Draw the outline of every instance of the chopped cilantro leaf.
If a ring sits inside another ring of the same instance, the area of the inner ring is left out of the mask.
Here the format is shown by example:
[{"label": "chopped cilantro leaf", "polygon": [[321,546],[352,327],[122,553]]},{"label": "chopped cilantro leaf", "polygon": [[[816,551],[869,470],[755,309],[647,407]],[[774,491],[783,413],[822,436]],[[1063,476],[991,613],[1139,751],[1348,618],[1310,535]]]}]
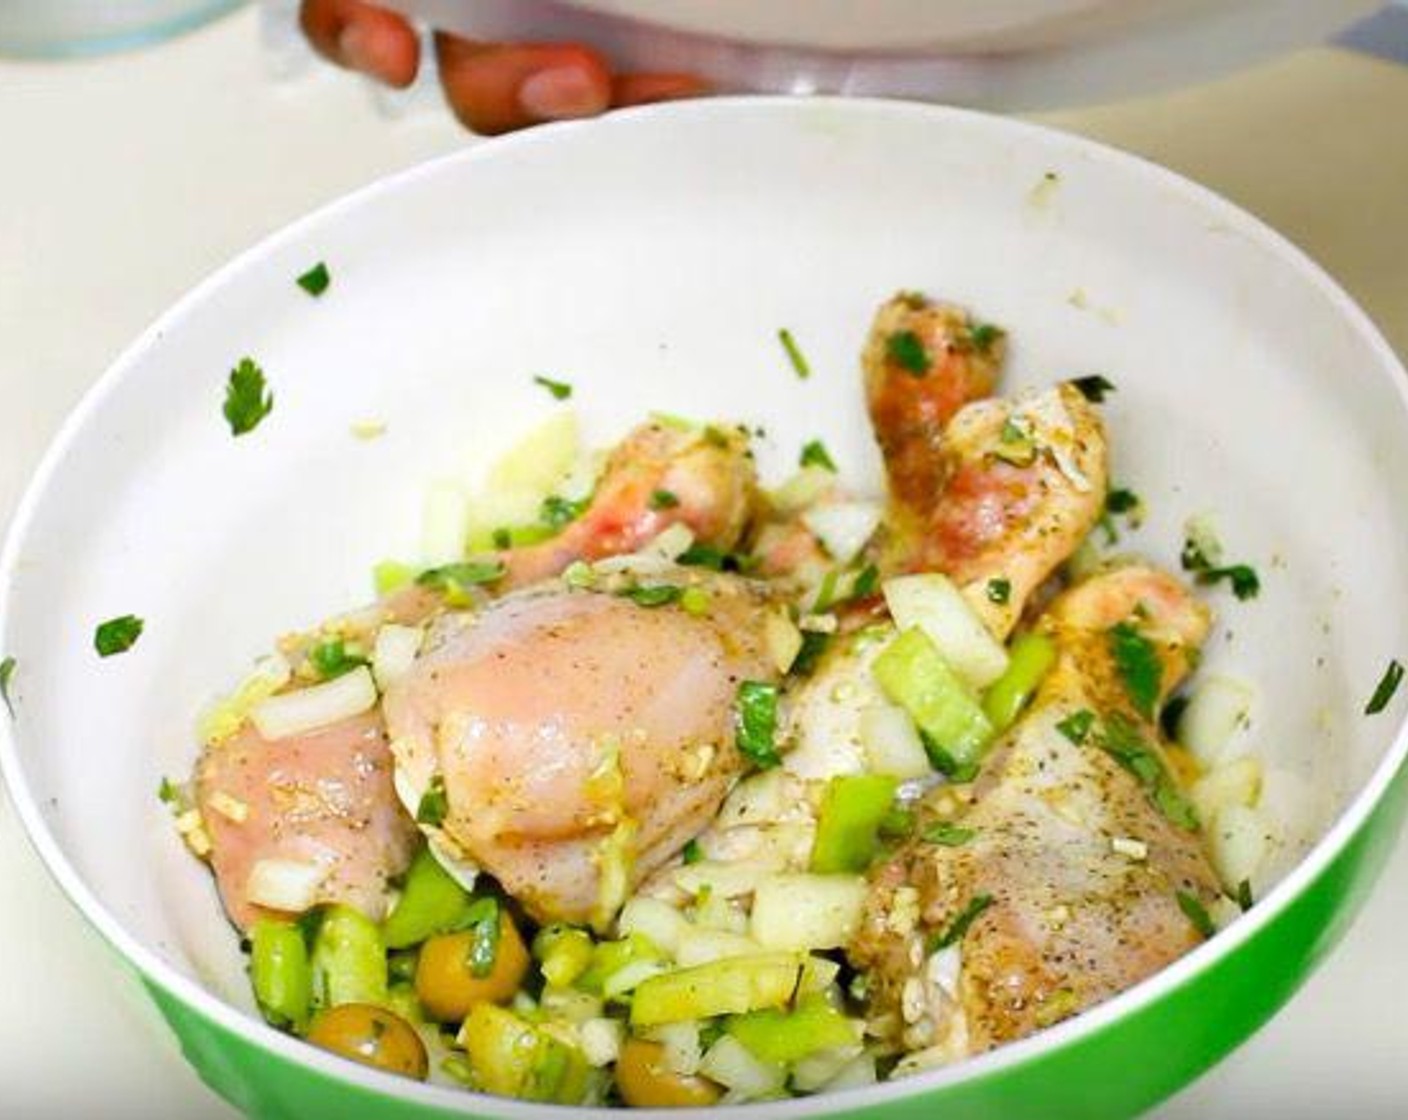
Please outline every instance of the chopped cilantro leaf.
[{"label": "chopped cilantro leaf", "polygon": [[11,682],[17,665],[16,659],[12,656],[6,656],[0,663],[0,696],[11,716],[14,717],[14,709],[10,689]]},{"label": "chopped cilantro leaf", "polygon": [[471,930],[472,934],[466,957],[466,962],[473,977],[482,979],[490,975],[494,969],[499,945],[501,921],[499,900],[493,896],[480,896],[470,903],[457,924],[458,928]]},{"label": "chopped cilantro leaf", "polygon": [[180,786],[176,783],[172,782],[169,778],[163,777],[158,788],[158,798],[165,804],[172,807],[179,806],[183,799],[183,794]]},{"label": "chopped cilantro leaf", "polygon": [[925,841],[947,847],[955,847],[964,845],[976,836],[976,830],[957,826],[949,822],[937,822],[924,830],[921,835]]},{"label": "chopped cilantro leaf", "polygon": [[1166,818],[1176,825],[1189,831],[1197,831],[1200,822],[1197,812],[1191,801],[1178,790],[1167,776],[1163,775],[1155,787],[1153,793],[1154,804]]},{"label": "chopped cilantro leaf", "polygon": [[903,330],[891,334],[886,341],[886,353],[889,359],[906,371],[917,377],[924,377],[931,367],[931,359],[923,342],[913,330]]},{"label": "chopped cilantro leaf", "polygon": [[680,500],[676,494],[666,489],[657,489],[652,492],[648,501],[648,505],[651,510],[661,510],[673,508],[680,506]]},{"label": "chopped cilantro leaf", "polygon": [[1243,601],[1256,597],[1260,589],[1259,576],[1253,568],[1243,563],[1219,569],[1209,575],[1218,579],[1227,578],[1230,582],[1235,598]]},{"label": "chopped cilantro leaf", "polygon": [[981,893],[974,896],[965,908],[931,944],[929,948],[931,953],[958,943],[962,940],[975,920],[992,905],[993,899],[990,894]]},{"label": "chopped cilantro leaf", "polygon": [[740,752],[759,769],[767,769],[778,765],[781,760],[776,746],[778,687],[774,684],[746,679],[738,687],[736,699],[736,744]]},{"label": "chopped cilantro leaf", "polygon": [[1364,710],[1365,715],[1378,714],[1389,704],[1402,682],[1405,670],[1402,664],[1396,659],[1391,659]]},{"label": "chopped cilantro leaf", "polygon": [[540,375],[535,375],[533,379],[534,383],[546,389],[554,399],[561,401],[572,397],[573,389],[571,384],[553,379]]},{"label": "chopped cilantro leaf", "polygon": [[330,284],[330,274],[325,262],[320,261],[296,279],[296,283],[306,292],[315,298],[320,296],[326,291]]},{"label": "chopped cilantro leaf", "polygon": [[1131,721],[1119,715],[1113,715],[1105,720],[1097,745],[1123,768],[1137,778],[1155,806],[1171,822],[1190,831],[1196,831],[1200,822],[1194,806],[1179,790],[1165,768],[1161,759],[1149,746]]},{"label": "chopped cilantro leaf", "polygon": [[348,651],[344,639],[338,638],[325,641],[313,647],[308,654],[309,660],[324,680],[331,680],[368,663],[366,658]]},{"label": "chopped cilantro leaf", "polygon": [[1103,375],[1095,374],[1072,379],[1070,383],[1088,400],[1094,403],[1102,403],[1107,394],[1116,390],[1115,385]]},{"label": "chopped cilantro leaf", "polygon": [[1182,890],[1177,890],[1176,896],[1179,907],[1195,928],[1205,938],[1211,938],[1216,932],[1216,928],[1207,911],[1196,896]]},{"label": "chopped cilantro leaf", "polygon": [[823,443],[819,440],[814,439],[807,442],[803,447],[799,459],[799,463],[801,467],[816,466],[826,469],[834,474],[837,470],[836,465]]},{"label": "chopped cilantro leaf", "polygon": [[505,550],[510,548],[512,544],[512,533],[510,529],[503,527],[492,530],[491,539],[494,548],[501,550]]},{"label": "chopped cilantro leaf", "polygon": [[677,562],[683,565],[701,567],[717,571],[730,570],[728,566],[733,557],[714,546],[696,542],[689,547],[677,558]]},{"label": "chopped cilantro leaf", "polygon": [[798,676],[806,676],[811,673],[820,657],[830,644],[832,635],[819,631],[803,630],[801,646],[789,670],[791,674]]},{"label": "chopped cilantro leaf", "polygon": [[804,380],[810,376],[810,365],[798,346],[790,330],[783,328],[778,330],[778,338],[798,378]]},{"label": "chopped cilantro leaf", "polygon": [[1162,680],[1162,665],[1152,642],[1141,634],[1129,622],[1120,622],[1107,631],[1110,651],[1127,693],[1136,710],[1147,718],[1153,718]]},{"label": "chopped cilantro leaf", "polygon": [[581,516],[589,504],[589,499],[585,498],[573,500],[556,495],[550,495],[541,502],[539,513],[540,520],[551,529],[560,529]]},{"label": "chopped cilantro leaf", "polygon": [[879,582],[879,571],[877,566],[873,564],[868,564],[857,574],[852,585],[849,597],[852,601],[864,599],[873,594]]},{"label": "chopped cilantro leaf", "polygon": [[1001,605],[1006,605],[1010,601],[1011,584],[1009,579],[999,577],[988,580],[986,587],[986,596],[990,602]]},{"label": "chopped cilantro leaf", "polygon": [[916,821],[915,813],[911,810],[896,806],[892,806],[879,821],[878,834],[885,839],[898,840],[907,838],[913,831]]},{"label": "chopped cilantro leaf", "polygon": [[666,584],[636,585],[619,593],[641,607],[652,608],[668,605],[679,601],[684,593],[684,589],[678,585]]},{"label": "chopped cilantro leaf", "polygon": [[995,342],[1004,337],[1006,332],[1001,328],[993,324],[981,323],[971,326],[969,337],[973,346],[978,352],[986,354],[990,351]]},{"label": "chopped cilantro leaf", "polygon": [[1196,530],[1190,528],[1180,553],[1180,564],[1184,570],[1195,574],[1196,581],[1201,585],[1211,585],[1227,580],[1236,598],[1243,601],[1256,597],[1260,589],[1259,577],[1254,568],[1245,564],[1223,565],[1219,564],[1221,549],[1219,543],[1206,529]]},{"label": "chopped cilantro leaf", "polygon": [[435,774],[420,798],[414,817],[418,823],[434,826],[441,825],[448,812],[448,799],[443,775]]},{"label": "chopped cilantro leaf", "polygon": [[492,583],[503,577],[507,567],[499,560],[459,562],[425,570],[416,576],[415,582],[419,585],[436,589],[448,589]]},{"label": "chopped cilantro leaf", "polygon": [[1095,714],[1087,709],[1082,709],[1072,713],[1060,721],[1056,725],[1057,730],[1072,743],[1079,745],[1084,743],[1095,721]]},{"label": "chopped cilantro leaf", "polygon": [[949,751],[921,728],[919,732],[922,744],[929,759],[934,768],[944,775],[953,783],[962,784],[970,782],[976,777],[979,770],[978,764],[974,762],[960,764]]},{"label": "chopped cilantro leaf", "polygon": [[143,620],[133,615],[125,615],[104,622],[97,626],[94,635],[94,646],[100,656],[106,657],[125,652],[133,646],[143,631],[144,625]]},{"label": "chopped cilantro leaf", "polygon": [[1108,492],[1106,502],[1106,510],[1112,514],[1125,514],[1137,509],[1141,503],[1139,496],[1131,490],[1124,488],[1114,488]]},{"label": "chopped cilantro leaf", "polygon": [[264,372],[250,357],[243,357],[229,375],[223,409],[223,413],[230,426],[233,435],[237,437],[252,431],[273,409],[273,393],[267,390]]},{"label": "chopped cilantro leaf", "polygon": [[705,857],[701,847],[696,839],[692,839],[684,845],[682,852],[682,860],[687,865],[699,862]]}]

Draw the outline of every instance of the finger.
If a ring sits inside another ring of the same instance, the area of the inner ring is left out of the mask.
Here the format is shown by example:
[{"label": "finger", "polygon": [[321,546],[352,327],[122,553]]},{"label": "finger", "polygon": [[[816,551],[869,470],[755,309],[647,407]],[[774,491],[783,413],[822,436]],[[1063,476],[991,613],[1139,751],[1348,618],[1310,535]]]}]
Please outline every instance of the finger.
[{"label": "finger", "polygon": [[367,74],[395,87],[405,87],[413,81],[419,65],[419,39],[408,21],[396,14],[360,0],[302,0],[300,23],[307,38],[320,54],[338,65]]},{"label": "finger", "polygon": [[546,121],[591,116],[604,112],[611,104],[611,75],[604,61],[591,49],[575,44],[484,44],[437,33],[436,48],[442,86],[452,111],[466,126],[477,133],[492,135]]},{"label": "finger", "polygon": [[614,78],[612,89],[612,105],[617,106],[627,106],[703,95],[711,90],[708,83],[694,75],[666,73],[639,73],[619,75]]}]

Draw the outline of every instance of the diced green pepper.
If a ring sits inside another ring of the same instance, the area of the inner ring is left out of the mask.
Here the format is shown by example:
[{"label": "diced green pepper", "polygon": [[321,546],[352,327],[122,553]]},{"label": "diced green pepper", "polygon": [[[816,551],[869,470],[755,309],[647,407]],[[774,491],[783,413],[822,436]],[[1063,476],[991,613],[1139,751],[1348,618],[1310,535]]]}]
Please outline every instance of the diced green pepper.
[{"label": "diced green pepper", "polygon": [[476,1084],[489,1093],[526,1100],[567,1104],[582,1103],[589,1083],[589,1068],[583,1055],[577,1048],[506,1009],[487,1002],[474,1005],[462,1028],[460,1039],[467,1053]]},{"label": "diced green pepper", "polygon": [[417,569],[407,564],[393,560],[386,560],[376,564],[373,569],[373,579],[376,595],[385,596],[409,584],[414,580]]},{"label": "diced green pepper", "polygon": [[592,937],[584,930],[575,927],[557,925],[544,927],[534,939],[533,954],[539,960],[542,973],[549,986],[560,988],[572,984],[591,966],[594,955],[594,943]]},{"label": "diced green pepper", "polygon": [[312,976],[307,948],[302,931],[295,923],[274,919],[258,919],[250,929],[251,951],[250,972],[255,998],[264,1017],[273,1025],[301,1033],[307,1026],[312,998]]},{"label": "diced green pepper", "polygon": [[387,965],[386,950],[379,927],[357,909],[343,905],[333,905],[325,910],[315,938],[311,958],[313,981],[313,1002],[315,1010],[351,1003],[385,1004],[387,994]]},{"label": "diced green pepper", "polygon": [[849,1019],[830,1004],[822,994],[803,997],[794,1010],[766,1009],[732,1017],[726,1022],[726,1031],[740,1042],[756,1057],[763,1061],[789,1064],[820,1050],[849,1045],[859,1041],[860,1023]]},{"label": "diced green pepper", "polygon": [[983,709],[942,657],[934,643],[918,626],[905,629],[875,660],[872,667],[873,675],[887,697],[907,711],[921,732],[961,767],[979,762],[992,736],[993,727]]},{"label": "diced green pepper", "polygon": [[804,972],[805,953],[776,952],[733,957],[662,974],[645,980],[636,988],[631,1005],[630,1021],[633,1026],[645,1027],[786,1006],[798,989]]},{"label": "diced green pepper", "polygon": [[1011,646],[1007,670],[988,688],[983,700],[984,713],[999,732],[1011,725],[1029,702],[1036,689],[1057,660],[1055,643],[1044,635],[1028,633],[1017,638]]},{"label": "diced green pepper", "polygon": [[401,894],[394,908],[383,924],[382,933],[386,948],[401,949],[417,944],[431,935],[451,930],[463,916],[471,897],[441,866],[426,845],[415,856],[409,868]]},{"label": "diced green pepper", "polygon": [[819,814],[817,831],[810,859],[810,871],[821,873],[865,871],[878,851],[878,832],[893,804],[897,781],[889,776],[863,774],[838,776],[831,779],[824,794]]},{"label": "diced green pepper", "polygon": [[601,994],[605,981],[628,965],[643,961],[659,961],[664,959],[664,954],[650,939],[639,933],[633,933],[623,939],[600,942],[595,947],[590,965],[577,981],[577,986],[594,994]]}]

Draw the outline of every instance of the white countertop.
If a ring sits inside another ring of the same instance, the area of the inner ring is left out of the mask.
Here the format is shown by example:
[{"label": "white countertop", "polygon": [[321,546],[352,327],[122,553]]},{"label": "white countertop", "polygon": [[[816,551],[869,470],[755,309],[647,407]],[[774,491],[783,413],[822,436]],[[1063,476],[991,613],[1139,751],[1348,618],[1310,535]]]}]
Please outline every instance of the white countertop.
[{"label": "white countertop", "polygon": [[[64,414],[127,342],[181,293],[236,252],[298,215],[372,178],[471,141],[438,112],[392,122],[376,112],[366,90],[341,74],[319,73],[280,83],[272,79],[248,10],[174,44],[103,61],[54,65],[0,64],[0,525]],[[1375,317],[1400,352],[1408,353],[1408,68],[1319,49],[1198,89],[1048,119],[1152,157],[1221,191],[1287,233],[1330,269]],[[229,1119],[235,1114],[198,1082],[133,979],[79,920],[27,847],[8,802],[0,802],[0,1060],[0,1115]],[[1408,843],[1402,843],[1365,912],[1336,954],[1271,1025],[1220,1067],[1154,1113],[1161,1120],[1303,1115],[1398,1116],[1408,1113],[1408,1018],[1396,1005],[1408,988]]]}]

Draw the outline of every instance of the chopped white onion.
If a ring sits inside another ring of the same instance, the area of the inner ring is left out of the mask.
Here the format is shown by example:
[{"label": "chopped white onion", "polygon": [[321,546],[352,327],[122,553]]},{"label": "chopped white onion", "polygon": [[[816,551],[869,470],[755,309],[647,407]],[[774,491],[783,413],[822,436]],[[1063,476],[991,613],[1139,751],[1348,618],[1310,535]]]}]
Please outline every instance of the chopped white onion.
[{"label": "chopped white onion", "polygon": [[1244,755],[1218,765],[1196,780],[1189,792],[1195,807],[1205,822],[1211,821],[1222,809],[1230,805],[1252,807],[1258,802],[1263,779],[1261,762],[1256,756]]},{"label": "chopped white onion", "polygon": [[1226,888],[1235,891],[1241,882],[1254,880],[1261,871],[1272,843],[1271,830],[1264,815],[1257,810],[1240,804],[1228,804],[1220,810],[1209,824],[1207,831],[1212,862]]},{"label": "chopped white onion", "polygon": [[792,1083],[795,1088],[803,1092],[814,1092],[830,1082],[859,1057],[863,1056],[863,1047],[858,1044],[824,1049],[805,1056],[793,1064]]},{"label": "chopped white onion", "polygon": [[369,711],[376,705],[379,696],[370,670],[365,666],[358,667],[330,681],[293,692],[284,693],[265,699],[251,709],[250,717],[261,736],[267,740],[278,740],[339,722]]},{"label": "chopped white onion", "polygon": [[232,694],[219,700],[203,713],[199,721],[198,734],[207,745],[213,745],[236,734],[244,724],[251,708],[286,685],[292,678],[292,666],[286,657],[276,652],[257,659],[253,669]]},{"label": "chopped white onion", "polygon": [[935,951],[929,958],[926,970],[926,975],[929,982],[943,991],[945,995],[954,1000],[958,999],[958,987],[962,964],[961,949],[957,943]]},{"label": "chopped white onion", "polygon": [[463,489],[453,482],[439,481],[430,486],[424,499],[421,540],[421,558],[426,565],[433,566],[456,562],[462,559],[469,530],[469,505]]},{"label": "chopped white onion", "polygon": [[636,960],[625,965],[609,976],[602,982],[602,995],[609,1000],[630,992],[647,979],[669,970],[669,965],[657,960]]},{"label": "chopped white onion", "polygon": [[711,893],[711,897],[733,898],[752,893],[762,880],[773,874],[773,870],[765,866],[742,863],[727,863],[708,860],[682,866],[673,872],[674,883],[682,890],[694,896],[707,888]]},{"label": "chopped white onion", "polygon": [[377,686],[384,691],[410,670],[421,647],[424,635],[421,628],[396,624],[386,624],[377,632],[372,657],[372,670]]},{"label": "chopped white onion", "polygon": [[864,878],[850,875],[791,874],[771,876],[756,887],[750,920],[750,936],[767,949],[790,950],[838,948],[846,944],[859,925],[866,892]]},{"label": "chopped white onion", "polygon": [[691,547],[694,542],[694,534],[688,526],[681,522],[675,522],[662,531],[644,546],[641,551],[646,554],[658,556],[665,560],[674,561]]},{"label": "chopped white onion", "polygon": [[818,466],[808,466],[802,468],[770,494],[771,503],[778,512],[785,515],[796,513],[808,508],[832,491],[836,484],[836,475],[828,469]]},{"label": "chopped white onion", "polygon": [[1179,742],[1205,764],[1215,763],[1224,753],[1237,733],[1248,726],[1255,695],[1250,685],[1226,676],[1208,676],[1190,695],[1188,704],[1180,716],[1177,729]]},{"label": "chopped white onion", "polygon": [[863,1052],[840,1070],[833,1078],[826,1082],[824,1088],[829,1092],[861,1087],[875,1083],[877,1079],[876,1064],[873,1056]]},{"label": "chopped white onion", "polygon": [[697,1073],[702,1056],[699,1024],[696,1020],[659,1025],[649,1030],[648,1035],[651,1040],[659,1042],[663,1047],[663,1065],[673,1073],[688,1076]]},{"label": "chopped white onion", "polygon": [[267,858],[256,861],[251,867],[246,884],[246,894],[251,902],[267,908],[291,912],[301,912],[311,907],[317,900],[318,890],[326,876],[328,870],[318,862],[276,858]]},{"label": "chopped white onion", "polygon": [[639,895],[629,900],[623,908],[618,919],[618,929],[622,937],[640,933],[669,955],[674,956],[681,939],[689,930],[689,923],[677,910],[661,900]]},{"label": "chopped white onion", "polygon": [[599,1068],[614,1062],[619,1057],[624,1037],[624,1025],[621,1020],[610,1018],[593,1018],[578,1026],[578,1038],[580,1049],[589,1065]]},{"label": "chopped white onion", "polygon": [[713,1044],[700,1062],[699,1072],[729,1089],[732,1100],[749,1100],[771,1094],[781,1089],[785,1081],[785,1069],[780,1065],[762,1062],[730,1035],[725,1034]]},{"label": "chopped white onion", "polygon": [[1008,657],[1002,645],[997,642],[954,584],[939,572],[897,577],[884,582],[882,590],[891,614],[900,630],[918,625],[934,643],[945,660],[972,688],[981,689],[995,681],[1007,669]]},{"label": "chopped white onion", "polygon": [[730,958],[754,955],[763,951],[761,946],[750,938],[735,933],[709,929],[690,929],[679,940],[675,955],[676,962],[683,968]]},{"label": "chopped white onion", "polygon": [[798,627],[784,610],[774,610],[766,615],[764,623],[764,643],[773,667],[780,673],[786,673],[795,660],[802,647],[803,637]]},{"label": "chopped white onion", "polygon": [[802,514],[802,522],[818,539],[831,557],[841,564],[848,564],[859,554],[874,534],[880,523],[882,512],[880,505],[874,502],[847,501],[814,505]]},{"label": "chopped white onion", "polygon": [[933,771],[912,719],[903,709],[891,704],[873,704],[865,707],[859,714],[858,731],[872,772],[904,779],[925,777]]}]

